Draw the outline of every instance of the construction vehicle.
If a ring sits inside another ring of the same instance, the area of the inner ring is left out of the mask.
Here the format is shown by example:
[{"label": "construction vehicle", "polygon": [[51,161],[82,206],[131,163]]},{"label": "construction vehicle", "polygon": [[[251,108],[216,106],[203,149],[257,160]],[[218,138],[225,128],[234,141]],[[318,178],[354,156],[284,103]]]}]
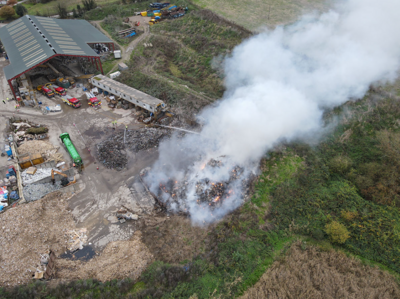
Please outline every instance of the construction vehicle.
[{"label": "construction vehicle", "polygon": [[55,95],[53,91],[47,87],[42,85],[38,85],[40,86],[37,86],[37,90],[42,93],[49,98],[54,97]]},{"label": "construction vehicle", "polygon": [[172,121],[172,117],[173,117],[176,115],[170,111],[166,110],[168,111],[160,111],[157,113],[155,115],[153,119],[156,122],[161,123],[162,120],[169,117]]},{"label": "construction vehicle", "polygon": [[72,108],[77,108],[81,107],[81,104],[79,100],[73,97],[67,95],[62,97],[61,97],[63,102],[68,105],[74,107]]},{"label": "construction vehicle", "polygon": [[89,106],[96,107],[94,108],[99,108],[101,105],[101,101],[92,93],[87,92],[86,94],[86,98],[87,96]]},{"label": "construction vehicle", "polygon": [[62,87],[57,86],[59,85],[55,85],[51,83],[46,83],[45,86],[50,89],[56,94],[60,96],[65,96],[66,94],[66,90]]},{"label": "construction vehicle", "polygon": [[157,16],[153,18],[149,21],[149,25],[153,25],[156,24],[161,21],[161,17]]},{"label": "construction vehicle", "polygon": [[70,76],[64,78],[69,81],[70,85],[74,85],[76,82],[76,80],[85,79],[89,79],[95,75],[93,74],[89,74],[85,75],[77,76],[74,77]]},{"label": "construction vehicle", "polygon": [[61,172],[57,171],[53,169],[51,171],[52,184],[54,185],[55,183],[55,175],[53,174],[58,174],[62,176],[67,179],[67,181],[69,182],[62,186],[64,186],[65,187],[73,184],[76,183],[76,179],[74,175],[74,179],[71,181],[68,180],[68,176],[65,174]]},{"label": "construction vehicle", "polygon": [[74,164],[82,168],[83,164],[82,162],[82,158],[81,158],[72,142],[68,133],[62,133],[59,137],[65,146],[70,155],[72,159]]}]

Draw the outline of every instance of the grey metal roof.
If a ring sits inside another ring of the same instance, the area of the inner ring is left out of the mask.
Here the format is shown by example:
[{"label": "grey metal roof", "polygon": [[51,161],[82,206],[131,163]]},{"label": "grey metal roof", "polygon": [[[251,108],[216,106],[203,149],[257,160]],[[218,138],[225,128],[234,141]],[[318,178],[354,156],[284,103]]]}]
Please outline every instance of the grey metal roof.
[{"label": "grey metal roof", "polygon": [[11,64],[4,68],[4,71],[7,79],[13,78],[31,68],[55,55],[94,56],[99,56],[87,43],[111,43],[113,42],[85,20],[65,20],[27,15],[1,28],[0,29],[0,38],[7,52]]},{"label": "grey metal roof", "polygon": [[[110,87],[114,89],[121,94],[142,101],[142,102],[151,106],[157,107],[159,104],[163,104],[164,102],[159,99],[145,93],[141,91],[136,89],[114,80],[103,75],[97,75],[93,77],[92,76],[92,81],[96,80],[98,82],[104,84],[103,88],[104,90],[104,86]],[[129,101],[125,96],[124,98]]]}]

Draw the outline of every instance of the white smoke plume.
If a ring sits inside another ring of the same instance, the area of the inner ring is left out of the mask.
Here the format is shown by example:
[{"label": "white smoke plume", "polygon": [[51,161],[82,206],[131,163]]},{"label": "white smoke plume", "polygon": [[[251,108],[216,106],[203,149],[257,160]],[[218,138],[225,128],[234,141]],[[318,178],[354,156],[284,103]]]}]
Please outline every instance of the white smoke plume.
[{"label": "white smoke plume", "polygon": [[[232,186],[235,196],[229,196],[219,208],[211,209],[207,204],[199,203],[195,190],[197,181],[207,178],[215,182],[227,180],[234,166],[239,165],[245,168],[245,175],[255,170],[257,163],[264,154],[281,140],[291,140],[320,130],[322,113],[324,108],[340,105],[351,98],[360,98],[365,94],[371,84],[377,82],[388,82],[396,79],[400,64],[400,0],[350,0],[339,2],[335,9],[321,15],[307,15],[292,25],[261,33],[245,41],[235,48],[231,56],[225,61],[226,91],[223,97],[216,107],[207,108],[200,114],[205,123],[200,135],[190,135],[180,140],[175,138],[160,145],[160,157],[146,178],[147,183],[154,192],[159,188],[159,184],[171,178],[186,181],[187,195],[169,208],[189,212],[194,223],[206,223],[216,220],[239,206],[242,202],[239,182]],[[211,158],[222,157],[223,167],[204,167],[205,163]]]}]

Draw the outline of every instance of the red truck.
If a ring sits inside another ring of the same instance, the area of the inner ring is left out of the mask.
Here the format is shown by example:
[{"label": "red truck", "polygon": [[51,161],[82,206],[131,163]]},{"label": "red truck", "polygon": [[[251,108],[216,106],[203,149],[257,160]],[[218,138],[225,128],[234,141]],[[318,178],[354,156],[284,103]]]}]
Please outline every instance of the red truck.
[{"label": "red truck", "polygon": [[66,94],[66,90],[62,87],[60,87],[56,85],[50,83],[46,83],[48,84],[45,84],[45,88],[46,87],[50,89],[56,94],[60,96],[65,96]]},{"label": "red truck", "polygon": [[45,86],[39,85],[36,89],[45,95],[49,98],[54,97],[54,92],[50,89]]},{"label": "red truck", "polygon": [[75,98],[71,97],[67,95],[62,97],[62,101],[68,105],[74,107],[72,108],[77,108],[81,107],[81,104],[79,100]]},{"label": "red truck", "polygon": [[54,92],[60,96],[65,96],[66,94],[66,90],[62,87],[58,87],[54,86]]},{"label": "red truck", "polygon": [[88,93],[90,92],[86,93],[86,98],[87,96],[89,106],[96,107],[100,107],[101,105],[101,101],[98,99],[97,98],[93,93]]}]

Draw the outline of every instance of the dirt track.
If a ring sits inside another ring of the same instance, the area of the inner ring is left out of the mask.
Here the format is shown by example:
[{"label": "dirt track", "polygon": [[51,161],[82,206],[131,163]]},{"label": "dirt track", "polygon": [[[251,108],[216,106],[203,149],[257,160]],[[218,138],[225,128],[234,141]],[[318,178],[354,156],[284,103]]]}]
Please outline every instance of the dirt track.
[{"label": "dirt track", "polygon": [[[150,35],[150,27],[148,23],[150,19],[150,17],[135,16],[129,18],[131,23],[135,23],[136,21],[140,21],[141,25],[138,28],[144,31],[144,33],[135,38],[135,39],[126,46],[123,46],[118,43],[113,39],[112,38],[108,32],[101,27],[101,22],[103,21],[93,21],[94,25],[95,23],[97,28],[100,30],[116,44],[120,47],[121,51],[121,60],[118,60],[118,62],[124,62],[128,61],[133,50],[137,45],[147,37]],[[109,72],[110,73],[111,73],[117,69],[118,65],[117,61],[114,66]]]}]

